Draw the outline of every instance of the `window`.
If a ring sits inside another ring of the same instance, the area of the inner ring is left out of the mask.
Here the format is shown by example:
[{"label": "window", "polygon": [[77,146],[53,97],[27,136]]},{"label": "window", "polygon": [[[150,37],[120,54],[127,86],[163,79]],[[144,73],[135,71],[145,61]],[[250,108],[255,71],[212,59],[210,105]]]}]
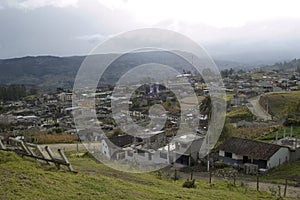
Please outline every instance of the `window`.
[{"label": "window", "polygon": [[166,153],[160,152],[160,158],[167,159],[167,154]]},{"label": "window", "polygon": [[151,160],[152,160],[152,154],[150,152],[148,155],[148,159]]},{"label": "window", "polygon": [[248,163],[250,161],[248,156],[243,156],[243,163]]},{"label": "window", "polygon": [[182,149],[183,148],[187,148],[188,145],[186,144],[181,144]]},{"label": "window", "polygon": [[143,156],[144,158],[145,154],[145,151],[143,151],[139,149],[137,151],[138,155]]},{"label": "window", "polygon": [[130,158],[131,157],[133,156],[133,153],[130,151],[128,151],[127,154]]},{"label": "window", "polygon": [[225,152],[225,157],[232,158],[232,153],[228,152]]},{"label": "window", "polygon": [[125,159],[125,152],[121,152],[120,154],[119,152],[118,159]]}]

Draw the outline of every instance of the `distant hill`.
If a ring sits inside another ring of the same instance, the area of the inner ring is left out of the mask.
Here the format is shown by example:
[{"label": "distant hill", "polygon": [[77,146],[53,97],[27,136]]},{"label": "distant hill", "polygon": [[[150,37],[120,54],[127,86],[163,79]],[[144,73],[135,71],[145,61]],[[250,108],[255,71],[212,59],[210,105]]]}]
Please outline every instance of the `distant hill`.
[{"label": "distant hill", "polygon": [[36,85],[41,88],[45,87],[45,89],[51,89],[59,87],[72,87],[73,83],[76,73],[79,68],[82,61],[83,61],[84,57],[64,57],[42,56],[36,57],[28,57],[0,60],[0,84],[15,84]]},{"label": "distant hill", "polygon": [[292,72],[296,71],[300,72],[300,59],[294,59],[288,62],[278,62],[272,65],[269,65],[261,68],[264,70],[271,71],[273,70],[278,71],[283,71]]},{"label": "distant hill", "polygon": [[[58,87],[67,88],[72,88],[76,74],[81,64],[85,58],[85,56],[62,57],[46,56],[37,56],[35,57],[29,56],[27,57],[17,58],[0,60],[0,84],[13,84],[36,85],[42,90],[53,90]],[[107,70],[102,82],[108,84],[116,82],[121,75],[133,67],[144,63],[155,62],[167,65],[174,67],[177,71],[181,72],[184,70],[193,72],[195,71],[191,65],[181,58],[169,52],[155,51],[147,52],[131,53],[121,57],[109,67],[109,70]],[[243,65],[235,62],[214,60],[215,62],[220,69],[242,67]],[[107,54],[102,54],[100,55],[93,55],[100,59],[111,55]]]}]

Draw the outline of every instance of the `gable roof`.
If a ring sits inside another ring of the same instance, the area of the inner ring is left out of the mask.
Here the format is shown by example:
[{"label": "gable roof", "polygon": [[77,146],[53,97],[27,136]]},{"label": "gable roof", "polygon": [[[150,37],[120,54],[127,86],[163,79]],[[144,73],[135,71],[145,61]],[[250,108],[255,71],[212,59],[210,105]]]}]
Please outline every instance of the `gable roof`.
[{"label": "gable roof", "polygon": [[271,157],[281,148],[286,148],[281,146],[274,144],[267,143],[251,140],[234,137],[228,138],[225,142],[218,146],[217,150],[221,150],[223,151],[232,153],[243,156],[247,156],[250,158],[261,160],[267,160]]},{"label": "gable roof", "polygon": [[110,142],[119,147],[123,147],[132,143],[133,141],[133,136],[129,135],[123,135],[119,136],[116,136],[109,139]]}]

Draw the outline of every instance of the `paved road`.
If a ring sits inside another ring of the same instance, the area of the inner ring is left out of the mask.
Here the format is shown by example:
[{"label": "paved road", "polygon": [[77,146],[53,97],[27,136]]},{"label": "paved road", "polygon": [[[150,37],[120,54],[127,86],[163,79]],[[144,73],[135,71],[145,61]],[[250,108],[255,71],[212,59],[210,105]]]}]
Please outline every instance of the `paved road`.
[{"label": "paved road", "polygon": [[246,105],[251,112],[259,119],[266,120],[272,120],[272,119],[271,115],[267,113],[264,109],[259,103],[258,101],[260,96],[258,96],[248,99],[249,103],[246,104]]}]

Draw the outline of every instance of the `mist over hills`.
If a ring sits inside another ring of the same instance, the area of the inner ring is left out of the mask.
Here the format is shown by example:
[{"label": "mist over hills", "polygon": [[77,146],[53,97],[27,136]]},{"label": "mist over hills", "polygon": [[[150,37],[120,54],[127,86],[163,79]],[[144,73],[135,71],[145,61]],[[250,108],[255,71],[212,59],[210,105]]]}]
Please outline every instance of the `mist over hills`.
[{"label": "mist over hills", "polygon": [[[0,60],[0,84],[13,84],[36,85],[41,90],[53,90],[59,87],[66,88],[72,88],[76,74],[86,56],[59,57],[51,56],[28,56],[28,57],[5,59]],[[106,84],[111,84],[116,82],[122,74],[134,67],[141,64],[153,62],[171,66],[179,72],[184,70],[194,72],[195,69],[183,59],[169,52],[161,52],[153,51],[151,52],[143,52],[133,53],[120,57],[115,63],[114,61],[105,72],[101,81]],[[214,60],[220,70],[228,68],[242,68],[248,65],[235,62],[220,60]],[[97,59],[104,59],[104,57],[111,56],[108,54],[101,54],[97,55],[92,55],[97,57]]]}]

